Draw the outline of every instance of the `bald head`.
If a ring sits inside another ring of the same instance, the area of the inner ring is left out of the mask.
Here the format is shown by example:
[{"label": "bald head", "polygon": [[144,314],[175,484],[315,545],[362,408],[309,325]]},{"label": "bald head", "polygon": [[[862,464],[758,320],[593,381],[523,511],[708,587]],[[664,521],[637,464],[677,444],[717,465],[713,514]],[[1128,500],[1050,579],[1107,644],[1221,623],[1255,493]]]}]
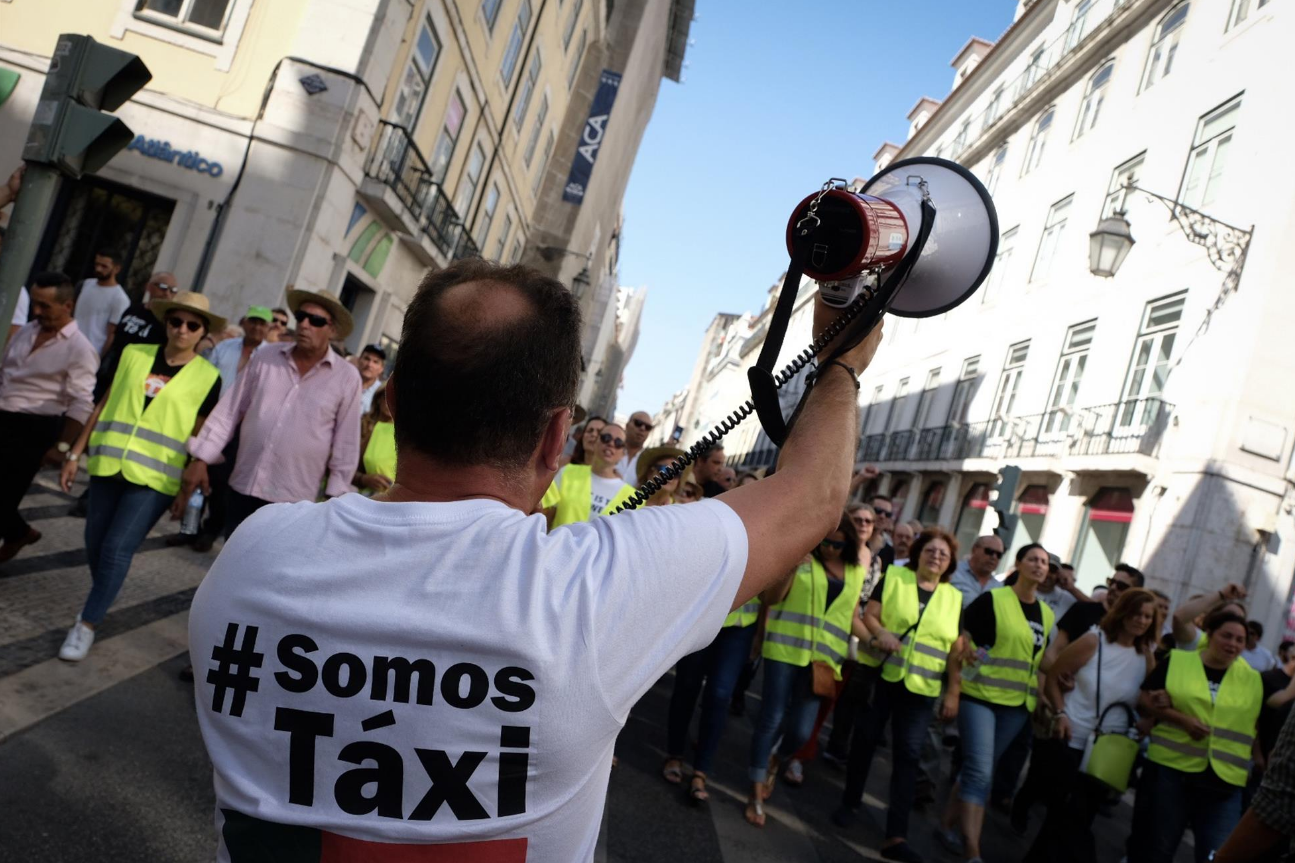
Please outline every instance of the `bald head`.
[{"label": "bald head", "polygon": [[636,411],[631,416],[626,428],[626,444],[633,454],[642,447],[653,427],[651,415],[643,411]]},{"label": "bald head", "polygon": [[145,290],[148,300],[163,300],[172,298],[178,292],[178,283],[173,273],[160,271],[152,274],[145,286]]},{"label": "bald head", "polygon": [[1002,540],[993,534],[978,537],[973,544],[968,560],[969,567],[974,575],[979,579],[983,581],[990,577],[999,566],[1004,552],[1004,546]]}]

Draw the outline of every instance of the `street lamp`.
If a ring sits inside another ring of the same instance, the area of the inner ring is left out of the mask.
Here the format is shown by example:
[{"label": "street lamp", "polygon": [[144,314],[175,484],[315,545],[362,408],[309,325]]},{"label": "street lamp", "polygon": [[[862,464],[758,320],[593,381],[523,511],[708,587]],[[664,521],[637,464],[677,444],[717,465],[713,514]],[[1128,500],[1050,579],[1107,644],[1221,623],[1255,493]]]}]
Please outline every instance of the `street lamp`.
[{"label": "street lamp", "polygon": [[591,285],[591,275],[588,266],[584,266],[571,281],[571,290],[574,296],[578,299],[582,298]]},{"label": "street lamp", "polygon": [[541,258],[550,263],[562,255],[571,255],[584,258],[586,264],[571,281],[571,291],[578,299],[583,297],[592,283],[592,278],[589,268],[592,258],[592,252],[580,252],[565,248],[553,246],[536,246],[537,250]]},{"label": "street lamp", "polygon": [[1130,226],[1122,210],[1100,221],[1097,229],[1090,234],[1090,272],[1098,277],[1109,278],[1114,276],[1131,249],[1135,241],[1131,234]]}]

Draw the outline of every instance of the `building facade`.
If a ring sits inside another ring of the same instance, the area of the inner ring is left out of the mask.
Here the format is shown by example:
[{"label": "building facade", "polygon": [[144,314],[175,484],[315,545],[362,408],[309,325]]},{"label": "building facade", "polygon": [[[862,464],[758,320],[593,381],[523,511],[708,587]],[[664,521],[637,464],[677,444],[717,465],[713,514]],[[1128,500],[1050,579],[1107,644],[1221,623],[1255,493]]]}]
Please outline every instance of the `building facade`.
[{"label": "building facade", "polygon": [[[888,318],[883,346],[862,382],[859,461],[882,469],[874,489],[893,495],[903,516],[955,528],[963,546],[997,524],[988,500],[1000,466],[1014,463],[1024,471],[1011,508],[1021,516],[1013,545],[1037,540],[1077,567],[1081,587],[1093,588],[1123,559],[1138,566],[1176,602],[1235,580],[1249,589],[1252,615],[1265,624],[1273,641],[1290,628],[1295,547],[1292,448],[1295,443],[1295,402],[1288,395],[1295,357],[1286,346],[1295,304],[1281,277],[1295,262],[1295,250],[1285,239],[1295,213],[1295,174],[1283,152],[1295,123],[1286,86],[1269,64],[1295,37],[1295,18],[1288,4],[1255,0],[1036,0],[1019,5],[1015,22],[996,43],[974,38],[955,56],[952,90],[942,101],[919,94],[904,144],[884,143],[874,156],[878,170],[893,160],[923,155],[953,159],[977,173],[994,196],[1000,230],[997,258],[985,285],[959,308],[926,320]],[[1136,243],[1112,279],[1091,274],[1089,234],[1103,217],[1124,208]],[[1235,236],[1209,234],[1192,212],[1120,190],[1130,177],[1146,189],[1253,233],[1237,278]],[[728,451],[736,461],[766,464],[773,454],[758,434],[747,449]]]},{"label": "building facade", "polygon": [[[597,285],[614,274],[621,196],[663,75],[677,79],[692,8],[685,0],[95,0],[12,0],[0,5],[0,71],[17,81],[0,106],[0,164],[17,162],[57,36],[70,22],[105,44],[138,54],[154,74],[150,84],[118,112],[138,138],[96,175],[65,182],[35,266],[86,276],[96,249],[111,248],[127,258],[123,284],[137,293],[151,270],[173,270],[183,287],[202,289],[220,311],[236,317],[249,303],[279,305],[288,286],[336,293],[357,318],[351,348],[375,341],[395,349],[405,308],[424,272],[468,256],[537,263],[572,285],[578,272],[564,262],[572,246]],[[581,194],[564,194],[576,176]]]}]

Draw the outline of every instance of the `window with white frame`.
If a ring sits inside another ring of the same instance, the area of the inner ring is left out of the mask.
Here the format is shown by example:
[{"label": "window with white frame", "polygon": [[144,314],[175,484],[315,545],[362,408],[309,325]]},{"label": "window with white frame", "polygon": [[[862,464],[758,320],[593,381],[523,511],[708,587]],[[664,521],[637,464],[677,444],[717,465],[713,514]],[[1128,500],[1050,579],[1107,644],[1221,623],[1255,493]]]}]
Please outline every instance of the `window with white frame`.
[{"label": "window with white frame", "polygon": [[508,243],[513,225],[513,221],[512,212],[506,214],[501,228],[501,232],[497,240],[493,260],[502,263],[504,259],[503,256]]},{"label": "window with white frame", "polygon": [[549,100],[547,94],[542,98],[531,132],[524,149],[523,158],[524,164],[528,169],[531,165],[533,158],[543,126],[546,121],[549,108]]},{"label": "window with white frame", "polygon": [[499,15],[502,4],[502,0],[482,0],[481,5],[481,13],[486,25],[487,31],[492,32]]},{"label": "window with white frame", "polygon": [[1057,251],[1060,246],[1068,218],[1068,213],[1073,201],[1073,194],[1052,205],[1049,211],[1041,237],[1030,279],[1031,283],[1046,281],[1050,274]]},{"label": "window with white frame", "polygon": [[1115,168],[1112,174],[1106,197],[1103,204],[1101,218],[1108,218],[1121,208],[1124,203],[1124,195],[1123,188],[1131,181],[1135,182],[1141,174],[1145,160],[1145,151]]},{"label": "window with white frame", "polygon": [[966,424],[969,408],[979,382],[978,376],[980,356],[977,355],[964,360],[958,381],[956,385],[946,418],[946,424]]},{"label": "window with white frame", "polygon": [[581,33],[577,48],[572,57],[567,74],[567,80],[568,90],[571,89],[577,76],[581,63],[587,47],[588,37],[588,29],[584,28]]},{"label": "window with white frame", "polygon": [[1074,135],[1076,139],[1096,126],[1104,100],[1105,90],[1111,79],[1115,65],[1114,60],[1109,60],[1100,67],[1089,79],[1078,117]]},{"label": "window with white frame", "polygon": [[492,224],[501,196],[498,184],[492,182],[486,196],[481,219],[478,227],[476,239],[478,247],[484,247],[488,238]]},{"label": "window with white frame", "polygon": [[511,85],[521,51],[524,37],[529,27],[531,15],[531,7],[530,0],[522,0],[514,26],[511,31],[501,64],[500,75],[503,85],[507,88]]},{"label": "window with white frame", "polygon": [[953,142],[952,151],[954,155],[960,154],[966,147],[968,142],[971,120],[968,118],[963,121]]},{"label": "window with white frame", "polygon": [[520,133],[531,100],[537,87],[542,64],[542,57],[540,49],[536,46],[535,52],[528,66],[526,75],[523,80],[513,119],[515,129]]},{"label": "window with white frame", "polygon": [[864,435],[869,431],[876,406],[880,403],[884,387],[879,385],[874,388],[870,402],[866,410],[861,426],[861,431]]},{"label": "window with white frame", "polygon": [[991,418],[990,437],[999,437],[1007,430],[1009,421],[1013,414],[1016,398],[1028,355],[1030,342],[1027,340],[1010,346],[994,400]]},{"label": "window with white frame", "polygon": [[1071,427],[1074,406],[1081,383],[1097,323],[1095,319],[1069,327],[1067,331],[1050,392],[1047,415],[1044,422],[1044,433],[1063,434]]},{"label": "window with white frame", "polygon": [[441,49],[441,43],[429,17],[421,23],[418,35],[411,48],[405,71],[393,105],[393,120],[413,134],[423,103],[428,84]]},{"label": "window with white frame", "polygon": [[1002,232],[994,262],[988,278],[981,290],[981,296],[982,304],[988,304],[1000,298],[1002,293],[1002,286],[1007,277],[1019,228],[1018,226]]},{"label": "window with white frame", "polygon": [[1189,156],[1179,199],[1184,204],[1195,209],[1207,207],[1215,201],[1222,184],[1222,177],[1241,105],[1240,96],[1204,116],[1198,123],[1191,152]]},{"label": "window with white frame", "polygon": [[481,144],[477,143],[473,147],[464,173],[460,180],[457,192],[453,204],[455,210],[461,218],[465,218],[479,184],[485,161],[485,153]]},{"label": "window with white frame", "polygon": [[1030,62],[1021,78],[1021,83],[1017,94],[1018,98],[1031,88],[1036,81],[1040,78],[1045,70],[1045,63],[1046,45],[1039,45],[1031,55]]},{"label": "window with white frame", "polygon": [[924,386],[919,398],[917,409],[915,413],[912,428],[919,429],[926,428],[939,383],[941,372],[940,368],[928,370],[928,375]]},{"label": "window with white frame", "polygon": [[994,194],[999,180],[1002,174],[1009,146],[1005,143],[996,150],[991,159],[985,183],[987,189],[991,195]]},{"label": "window with white frame", "polygon": [[520,236],[514,240],[514,241],[508,262],[509,265],[515,265],[520,261],[523,248],[523,242]]},{"label": "window with white frame", "polygon": [[993,92],[992,96],[984,115],[984,121],[983,128],[986,129],[994,123],[1000,115],[1002,108],[1003,97],[1005,89],[1005,85],[999,85]]},{"label": "window with white frame", "polygon": [[562,40],[563,51],[566,52],[569,47],[581,14],[583,7],[584,0],[576,0],[569,14],[563,31]]},{"label": "window with white frame", "polygon": [[433,149],[429,168],[432,180],[438,184],[443,183],[461,131],[466,111],[460,92],[457,88],[452,93],[447,107],[443,125]]},{"label": "window with white frame", "polygon": [[223,36],[234,0],[138,0],[135,9],[136,17],[168,26],[176,27],[204,38],[219,39]]},{"label": "window with white frame", "polygon": [[1068,51],[1077,46],[1088,32],[1088,16],[1096,0],[1079,0],[1072,15],[1072,21],[1067,31],[1066,40],[1066,50]]},{"label": "window with white frame", "polygon": [[1252,9],[1257,9],[1267,5],[1268,0],[1260,0],[1256,3],[1252,0],[1233,0],[1233,5],[1225,29],[1230,29],[1244,22],[1248,17]]},{"label": "window with white frame", "polygon": [[1190,3],[1184,2],[1176,6],[1163,16],[1157,25],[1153,42],[1149,50],[1142,90],[1150,88],[1154,83],[1170,74],[1181,37],[1182,29],[1188,14]]},{"label": "window with white frame", "polygon": [[540,187],[555,145],[555,132],[550,128],[547,138],[542,156],[532,181],[532,194],[538,194]]},{"label": "window with white frame", "polygon": [[1160,410],[1160,400],[1170,372],[1174,346],[1185,303],[1186,293],[1182,293],[1149,302],[1145,309],[1138,338],[1135,344],[1117,418],[1117,427],[1125,429],[1147,426]]},{"label": "window with white frame", "polygon": [[889,432],[895,430],[902,421],[905,411],[910,379],[905,377],[899,381],[895,395],[891,401],[886,424],[884,431]]},{"label": "window with white frame", "polygon": [[1050,106],[1042,112],[1033,126],[1029,140],[1022,170],[1022,176],[1041,164],[1048,135],[1055,116],[1055,106]]}]

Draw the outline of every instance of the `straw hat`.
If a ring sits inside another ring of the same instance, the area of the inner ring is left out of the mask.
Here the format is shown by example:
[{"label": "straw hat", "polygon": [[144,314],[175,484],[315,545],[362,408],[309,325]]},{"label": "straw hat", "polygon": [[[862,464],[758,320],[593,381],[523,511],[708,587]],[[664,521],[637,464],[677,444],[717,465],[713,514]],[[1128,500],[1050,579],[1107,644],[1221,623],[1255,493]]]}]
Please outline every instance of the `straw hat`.
[{"label": "straw hat", "polygon": [[290,309],[294,314],[300,309],[301,305],[308,302],[316,304],[328,310],[334,322],[338,339],[345,339],[350,335],[353,329],[353,320],[349,311],[334,295],[295,289],[290,286],[287,290],[287,303]]},{"label": "straw hat", "polygon": [[224,331],[227,325],[227,320],[223,317],[213,314],[210,309],[210,301],[206,295],[188,291],[181,291],[173,299],[161,300],[153,300],[150,304],[149,309],[159,321],[164,321],[167,313],[172,310],[180,310],[189,312],[200,316],[207,320],[208,324],[207,328],[209,333],[219,333]]},{"label": "straw hat", "polygon": [[637,481],[640,486],[655,474],[651,469],[653,464],[665,458],[675,459],[684,455],[684,450],[677,447],[667,445],[654,447],[641,452],[637,462]]}]

